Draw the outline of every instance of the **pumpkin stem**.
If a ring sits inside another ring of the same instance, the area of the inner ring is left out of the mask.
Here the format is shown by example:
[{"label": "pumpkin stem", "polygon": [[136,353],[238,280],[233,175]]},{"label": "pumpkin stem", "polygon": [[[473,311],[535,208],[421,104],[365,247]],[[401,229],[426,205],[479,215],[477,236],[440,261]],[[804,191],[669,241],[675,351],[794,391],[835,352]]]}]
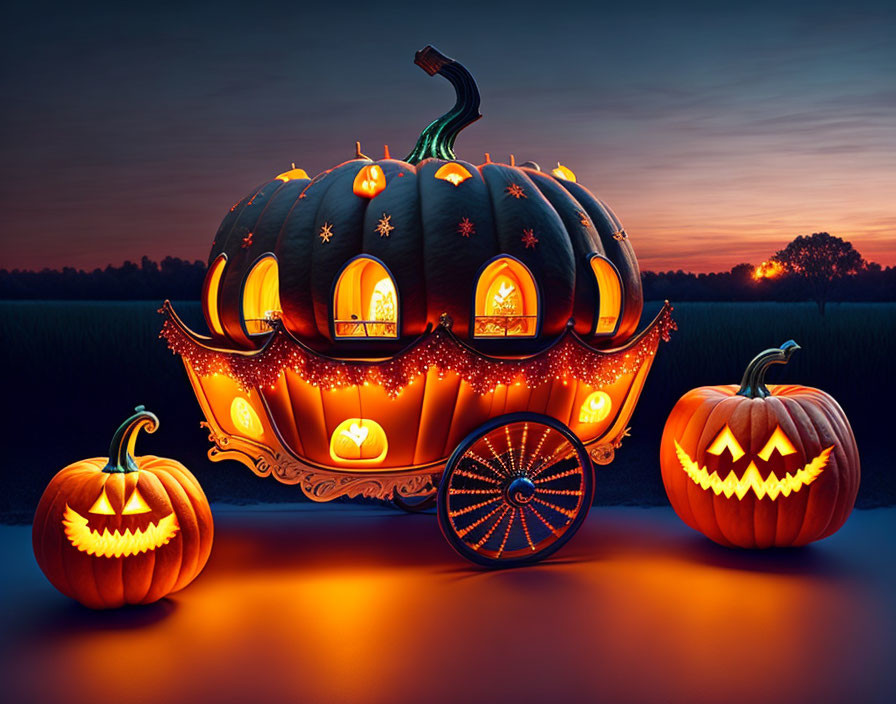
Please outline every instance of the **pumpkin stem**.
[{"label": "pumpkin stem", "polygon": [[145,410],[144,406],[140,405],[135,408],[135,413],[121,424],[112,439],[109,451],[109,461],[102,471],[109,473],[126,473],[139,471],[133,456],[137,433],[141,428],[145,428],[147,432],[154,433],[159,426],[159,418],[154,414]]},{"label": "pumpkin stem", "polygon": [[772,395],[765,385],[764,377],[769,366],[773,364],[784,364],[788,362],[793,352],[801,347],[794,341],[790,339],[778,348],[771,348],[763,351],[753,358],[749,363],[742,379],[740,388],[736,394],[750,398],[764,398]]},{"label": "pumpkin stem", "polygon": [[480,98],[479,90],[470,72],[461,64],[445,56],[429,45],[416,53],[414,62],[431,76],[437,73],[449,80],[456,90],[457,100],[453,108],[435,120],[423,130],[413,150],[404,160],[411,164],[416,164],[425,159],[431,157],[452,160],[456,158],[453,149],[454,142],[458,133],[466,127],[482,117],[479,112]]}]

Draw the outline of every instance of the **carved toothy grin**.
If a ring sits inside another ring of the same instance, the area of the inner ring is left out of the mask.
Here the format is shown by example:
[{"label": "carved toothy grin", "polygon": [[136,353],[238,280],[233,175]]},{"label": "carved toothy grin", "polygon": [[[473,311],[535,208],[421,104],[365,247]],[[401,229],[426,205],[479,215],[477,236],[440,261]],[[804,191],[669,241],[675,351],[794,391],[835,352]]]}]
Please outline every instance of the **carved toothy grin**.
[{"label": "carved toothy grin", "polygon": [[171,540],[180,528],[173,512],[169,514],[156,523],[150,523],[146,530],[136,529],[133,533],[128,528],[122,534],[118,529],[111,533],[107,528],[101,533],[88,527],[88,520],[66,504],[63,520],[64,531],[71,544],[81,551],[100,557],[125,557],[153,550],[166,544]]},{"label": "carved toothy grin", "polygon": [[779,495],[787,496],[812,483],[821,473],[827,464],[833,446],[827,448],[811,461],[792,475],[788,473],[782,478],[778,479],[773,471],[766,479],[762,478],[754,462],[751,462],[741,477],[737,477],[732,469],[723,480],[716,471],[709,473],[706,467],[701,467],[687,455],[678,443],[674,441],[677,455],[683,469],[694,483],[705,489],[711,489],[717,495],[723,494],[728,498],[735,494],[740,501],[751,489],[759,499],[767,496],[774,501]]}]

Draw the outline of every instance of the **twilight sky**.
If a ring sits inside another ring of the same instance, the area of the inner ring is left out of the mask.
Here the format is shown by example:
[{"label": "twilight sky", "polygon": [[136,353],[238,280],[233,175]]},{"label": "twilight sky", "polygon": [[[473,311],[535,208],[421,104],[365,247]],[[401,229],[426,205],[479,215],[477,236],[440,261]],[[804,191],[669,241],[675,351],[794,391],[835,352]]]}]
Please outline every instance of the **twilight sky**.
[{"label": "twilight sky", "polygon": [[373,157],[388,143],[395,157],[407,154],[423,126],[454,104],[450,84],[413,65],[414,52],[430,42],[467,66],[479,82],[484,118],[460,135],[457,156],[479,163],[487,150],[494,160],[533,160],[548,168],[560,160],[612,207],[625,224],[644,270],[723,271],[742,261],[758,263],[797,235],[823,230],[850,240],[867,259],[896,265],[896,5],[891,0],[742,2],[500,2],[265,2],[162,3],[18,3],[5,11],[0,34],[0,78],[5,105],[0,113],[0,268],[93,267],[149,255],[205,259],[216,228],[232,203],[294,162],[313,174],[352,157],[355,139]]}]

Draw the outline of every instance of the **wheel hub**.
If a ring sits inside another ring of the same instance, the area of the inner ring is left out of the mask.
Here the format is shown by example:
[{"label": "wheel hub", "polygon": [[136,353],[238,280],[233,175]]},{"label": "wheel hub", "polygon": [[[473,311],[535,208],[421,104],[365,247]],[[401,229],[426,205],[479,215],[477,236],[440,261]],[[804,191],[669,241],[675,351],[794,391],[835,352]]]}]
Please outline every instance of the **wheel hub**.
[{"label": "wheel hub", "polygon": [[512,479],[507,485],[504,492],[506,500],[512,505],[517,507],[521,507],[528,503],[533,497],[535,493],[535,486],[530,478],[523,476],[519,476]]}]

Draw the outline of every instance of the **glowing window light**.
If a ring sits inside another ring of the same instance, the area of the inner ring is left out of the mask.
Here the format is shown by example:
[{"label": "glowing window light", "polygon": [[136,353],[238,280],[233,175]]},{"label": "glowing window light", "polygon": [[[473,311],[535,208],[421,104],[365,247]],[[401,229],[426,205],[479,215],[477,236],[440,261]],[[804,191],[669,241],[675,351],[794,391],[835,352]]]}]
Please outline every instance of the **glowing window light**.
[{"label": "glowing window light", "polygon": [[388,441],[384,430],[378,423],[370,419],[350,418],[341,422],[334,430],[331,437],[329,451],[331,459],[340,464],[367,465],[380,464],[384,459],[388,451]]},{"label": "glowing window light", "polygon": [[248,334],[258,334],[270,332],[272,321],[280,317],[282,311],[279,294],[279,280],[277,260],[272,256],[266,256],[258,261],[248,275],[244,284],[242,295],[242,306],[243,320]]},{"label": "glowing window light", "polygon": [[241,397],[235,397],[231,403],[230,412],[230,418],[236,428],[245,434],[253,438],[260,438],[263,434],[263,427],[257,414],[248,401]]},{"label": "glowing window light", "polygon": [[435,178],[447,181],[453,185],[457,186],[467,179],[472,177],[472,174],[463,166],[455,162],[450,162],[445,164],[436,171]]},{"label": "glowing window light", "polygon": [[606,419],[609,415],[612,409],[612,401],[610,396],[604,391],[595,391],[588,396],[582,404],[579,415],[579,423],[597,423]]},{"label": "glowing window light", "polygon": [[482,273],[477,284],[475,302],[474,336],[479,338],[500,337],[534,337],[537,328],[538,302],[537,290],[531,272],[520,262],[507,256],[493,261]]},{"label": "glowing window light", "polygon": [[615,267],[606,259],[600,256],[593,256],[590,260],[591,267],[598,285],[599,295],[599,305],[597,313],[598,318],[595,330],[595,335],[612,334],[616,331],[621,313],[622,305],[622,289],[619,275]]},{"label": "glowing window light", "polygon": [[291,169],[276,176],[276,179],[286,182],[297,179],[304,179],[308,180],[309,178],[308,174],[302,168],[296,168],[294,162]]},{"label": "glowing window light", "polygon": [[556,168],[550,172],[557,178],[573,182],[577,181],[575,173],[571,170],[558,162]]},{"label": "glowing window light", "polygon": [[204,283],[203,300],[205,304],[204,309],[206,320],[210,330],[215,334],[223,335],[224,331],[220,319],[218,308],[218,297],[220,282],[227,260],[226,255],[222,254],[214,260],[210,267]]},{"label": "glowing window light", "polygon": [[341,338],[398,338],[398,297],[394,281],[383,265],[371,258],[359,257],[351,262],[340,275],[334,290],[333,312],[335,336]]},{"label": "glowing window light", "polygon": [[375,164],[364,167],[359,171],[354,180],[353,185],[353,191],[355,195],[368,198],[372,198],[386,188],[386,179],[381,167]]}]

